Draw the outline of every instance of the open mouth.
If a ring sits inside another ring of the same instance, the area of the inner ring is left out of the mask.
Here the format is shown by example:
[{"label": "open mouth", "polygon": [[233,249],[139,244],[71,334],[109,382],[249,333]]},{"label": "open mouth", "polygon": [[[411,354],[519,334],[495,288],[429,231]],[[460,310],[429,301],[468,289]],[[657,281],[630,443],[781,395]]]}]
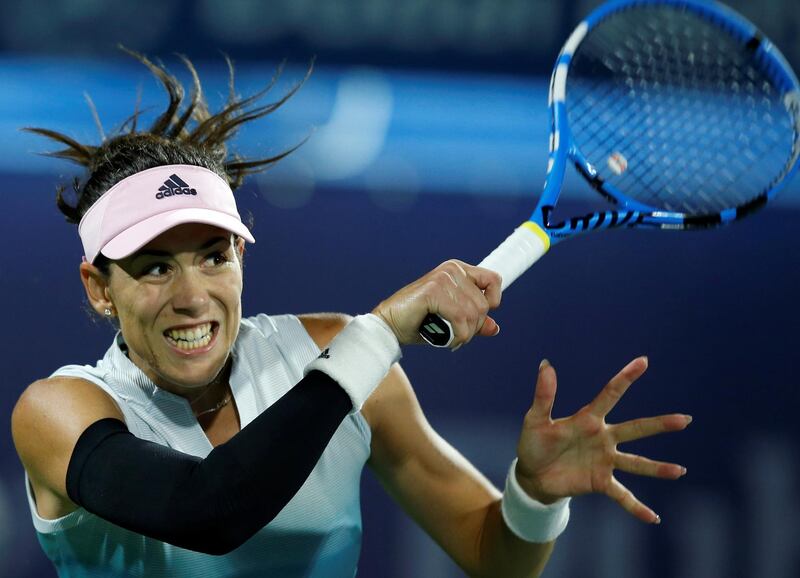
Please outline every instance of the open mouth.
[{"label": "open mouth", "polygon": [[209,346],[214,338],[219,326],[218,322],[208,322],[196,326],[177,329],[171,329],[167,330],[163,333],[169,344],[178,349],[186,352],[203,349]]}]

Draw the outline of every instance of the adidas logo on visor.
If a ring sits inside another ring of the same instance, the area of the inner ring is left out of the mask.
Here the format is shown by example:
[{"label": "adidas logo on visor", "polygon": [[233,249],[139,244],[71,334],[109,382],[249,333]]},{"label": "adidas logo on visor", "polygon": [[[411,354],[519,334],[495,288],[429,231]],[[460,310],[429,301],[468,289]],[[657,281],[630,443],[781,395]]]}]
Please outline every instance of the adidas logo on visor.
[{"label": "adidas logo on visor", "polygon": [[161,199],[176,195],[197,195],[196,189],[190,187],[188,184],[175,174],[172,174],[158,190],[159,192],[154,196],[158,199]]}]

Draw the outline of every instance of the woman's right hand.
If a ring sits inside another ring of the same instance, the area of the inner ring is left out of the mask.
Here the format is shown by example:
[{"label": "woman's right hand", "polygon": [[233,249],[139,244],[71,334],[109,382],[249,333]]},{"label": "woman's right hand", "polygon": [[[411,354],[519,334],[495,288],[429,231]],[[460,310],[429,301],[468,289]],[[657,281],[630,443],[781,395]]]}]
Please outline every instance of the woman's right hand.
[{"label": "woman's right hand", "polygon": [[456,260],[448,260],[421,278],[401,289],[378,305],[372,312],[380,317],[388,324],[401,344],[411,344],[424,342],[419,334],[419,326],[429,313],[437,314],[451,323],[454,337],[450,347],[454,350],[471,340],[474,335],[493,336],[499,332],[499,325],[488,315],[488,311],[499,306],[501,299],[501,276],[495,272]]}]

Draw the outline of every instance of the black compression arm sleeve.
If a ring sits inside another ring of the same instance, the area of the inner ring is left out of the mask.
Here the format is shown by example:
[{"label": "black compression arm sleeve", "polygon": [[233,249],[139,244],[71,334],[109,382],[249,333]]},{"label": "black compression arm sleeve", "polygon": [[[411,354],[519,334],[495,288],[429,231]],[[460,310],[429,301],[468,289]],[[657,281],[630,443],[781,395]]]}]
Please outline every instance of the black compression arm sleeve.
[{"label": "black compression arm sleeve", "polygon": [[109,418],[93,423],[80,436],[69,463],[66,484],[70,499],[87,510],[126,529],[185,548],[211,554],[225,554],[237,548],[277,515],[304,483],[339,425],[352,408],[351,398],[328,375],[313,370],[285,395],[226,443],[216,447],[204,460],[133,436],[121,421]]}]

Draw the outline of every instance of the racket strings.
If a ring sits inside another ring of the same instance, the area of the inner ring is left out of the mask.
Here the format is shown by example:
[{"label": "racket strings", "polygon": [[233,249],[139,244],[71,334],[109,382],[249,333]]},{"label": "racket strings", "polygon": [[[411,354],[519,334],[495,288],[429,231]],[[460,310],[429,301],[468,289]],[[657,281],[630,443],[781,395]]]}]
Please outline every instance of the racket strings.
[{"label": "racket strings", "polygon": [[[640,128],[627,136],[639,141],[644,137],[661,142],[661,146],[640,149],[628,159],[630,165],[637,166],[644,155],[660,154],[665,170],[673,170],[677,168],[672,160],[667,131],[690,133],[693,127],[693,115],[684,110],[670,123],[664,122],[664,106],[659,106],[654,111],[650,105],[643,106],[633,105],[629,116],[635,116],[642,113],[646,115],[643,122],[635,123]],[[714,202],[723,190],[718,180],[707,183],[714,189],[711,194],[704,191],[703,180],[697,173],[702,167],[697,159],[699,150],[713,150],[713,139],[721,137],[717,128],[705,133],[697,134],[688,151],[690,156],[689,165],[690,170],[676,170],[670,182],[663,185],[663,191],[673,197],[676,192],[691,186],[697,192],[698,200],[714,210],[720,210],[730,203],[720,201]],[[659,187],[656,173],[651,171],[644,174],[646,188],[652,190]],[[746,169],[737,171],[737,176],[730,175],[723,164],[722,176],[730,181],[745,173]],[[665,103],[670,108],[680,109],[671,97]],[[609,143],[616,149],[624,144],[617,139]],[[695,213],[698,209],[694,203],[688,204],[686,209]],[[718,162],[726,160],[717,153],[714,160]],[[653,114],[662,120],[655,122],[650,118]],[[738,205],[745,200],[740,194],[737,199]],[[713,110],[708,110],[705,114],[710,114],[713,121]],[[589,155],[596,156],[598,151],[594,149]],[[637,175],[633,171],[630,176],[635,179]],[[630,118],[623,121],[630,123]],[[643,179],[638,179],[640,186]]]},{"label": "racket strings", "polygon": [[[723,202],[713,203],[713,199],[719,199],[719,193],[723,191],[723,187],[715,186],[721,184],[719,180],[711,181],[703,188],[703,180],[696,174],[700,166],[697,160],[701,150],[714,150],[714,142],[710,142],[709,135],[713,130],[695,135],[693,141],[687,151],[691,160],[689,165],[694,171],[680,171],[680,175],[684,177],[676,179],[664,186],[663,190],[671,195],[690,185],[698,192],[696,201],[701,201],[708,208],[719,210],[730,204],[727,200]],[[652,119],[645,118],[641,126],[647,131],[647,135],[661,141],[661,152],[652,147],[649,152],[660,152],[665,166],[671,166],[667,131],[681,132],[689,134],[693,125],[692,116],[684,111],[683,118],[677,117],[671,124],[663,121],[664,110],[656,110],[656,115],[662,117],[660,122],[656,123],[656,129],[659,125],[663,129],[654,134]],[[722,164],[721,174],[724,180],[732,181],[738,176],[746,173],[746,166],[735,172],[736,176],[732,175],[726,164]],[[669,94],[665,104],[671,109],[680,110],[680,103]],[[694,212],[698,210],[694,203],[687,203],[686,210]],[[706,118],[713,120],[713,110],[705,110]],[[742,132],[741,127],[733,125],[733,129],[741,138]],[[725,162],[725,158],[716,153],[713,160]],[[656,179],[650,179],[648,188],[653,188]],[[718,129],[712,137],[717,138],[721,136]],[[709,193],[703,190],[709,185],[713,188]],[[638,112],[638,107],[632,107],[633,112]],[[737,202],[741,203],[743,199],[739,198]],[[645,107],[645,112],[652,113]],[[751,76],[753,71],[748,71]]]},{"label": "racket strings", "polygon": [[[692,188],[696,190],[700,201],[717,210],[722,210],[728,207],[719,198],[721,182],[710,183],[715,189],[716,196],[704,192],[703,188],[709,186],[698,173],[702,167],[695,157],[689,161],[689,171],[680,170],[670,156],[666,155],[662,158],[663,170],[676,170],[674,177],[669,183],[663,185],[663,192],[674,197],[676,191]],[[587,141],[597,144],[585,152],[588,158],[599,158],[605,150],[622,150],[626,139],[644,139],[650,130],[646,123],[640,123],[633,129],[611,139],[601,138],[604,130],[602,123],[598,123],[588,135]],[[638,178],[639,189],[654,190],[660,186],[659,174],[654,171],[650,171],[641,175],[631,174],[632,178]],[[653,153],[643,148],[634,150],[626,159],[629,165],[637,166],[640,162],[647,162],[647,155]],[[640,114],[635,104],[627,116],[621,120],[621,124],[633,125],[631,118]],[[610,114],[618,114],[628,107],[622,101],[615,107],[621,110],[610,110]],[[701,208],[688,200],[685,207],[692,212],[698,212]],[[684,113],[685,121],[685,129],[690,129],[691,115]],[[737,195],[738,204],[743,204],[747,201],[742,194]],[[644,110],[649,115],[652,111]]]},{"label": "racket strings", "polygon": [[[615,14],[590,31],[574,55],[567,81],[567,113],[576,146],[604,179],[625,195],[657,209],[701,215],[743,205],[763,193],[782,177],[798,154],[797,122],[784,103],[784,95],[752,51],[745,48],[742,41],[695,13],[661,7],[656,11],[643,6]],[[615,171],[608,159],[617,153],[627,161],[627,170]]]},{"label": "racket strings", "polygon": [[[628,116],[623,122],[632,123],[632,117],[646,115],[643,122],[640,117],[635,123],[639,128],[632,131],[619,131],[618,138],[605,140],[586,152],[589,158],[602,158],[601,149],[615,151],[631,149],[625,145],[627,139],[645,139],[662,141],[660,146],[634,148],[627,156],[628,164],[633,167],[641,166],[654,170],[634,171],[629,173],[628,180],[637,180],[631,188],[653,192],[660,205],[671,210],[677,210],[674,197],[685,191],[696,191],[697,198],[704,206],[697,206],[690,197],[684,199],[683,212],[693,212],[724,209],[732,204],[742,204],[747,200],[741,190],[752,190],[753,186],[731,189],[721,198],[719,194],[724,188],[722,182],[698,175],[704,168],[698,159],[703,151],[714,151],[717,147],[717,140],[722,136],[716,128],[694,136],[694,142],[683,145],[686,159],[674,154],[663,133],[654,134],[659,129],[689,134],[695,125],[694,115],[689,111],[675,114],[671,126],[662,123],[653,123],[648,117],[652,114],[663,114],[662,106],[657,108],[632,106]],[[748,174],[749,166],[742,166],[734,176],[724,168],[721,173],[722,180],[733,182]],[[754,163],[765,154],[759,155],[757,147],[744,148],[745,155]],[[726,163],[730,164],[730,160],[717,152],[712,160],[724,167]],[[714,187],[717,192],[713,195],[705,194],[701,185]],[[594,130],[589,140],[599,141],[600,130]],[[661,171],[667,171],[668,180],[661,177]],[[660,161],[660,168],[655,161],[656,156]]]},{"label": "racket strings", "polygon": [[[743,181],[747,179],[752,165],[758,165],[759,161],[768,159],[773,151],[762,142],[744,149],[750,164],[732,162],[719,152],[713,153],[713,161],[720,167],[719,172],[723,178],[706,181],[702,164],[696,151],[705,149],[712,151],[720,129],[714,128],[704,135],[689,149],[690,157],[684,167],[679,165],[679,159],[673,159],[665,149],[662,159],[662,170],[671,172],[671,179],[663,185],[663,191],[659,199],[674,197],[679,191],[690,190],[695,191],[696,199],[690,198],[684,200],[684,212],[695,213],[706,212],[710,209],[717,212],[730,207],[733,199],[733,206],[743,205],[749,200],[742,191],[753,187],[745,187],[741,190],[737,187],[727,189],[726,183]],[[638,176],[638,186],[647,190],[653,190],[661,186],[659,172],[650,171]],[[647,123],[641,123],[638,127],[626,134],[627,138],[636,140],[646,138],[648,130]],[[630,165],[636,165],[646,160],[645,155],[651,152],[645,149],[639,149],[626,159]],[[683,118],[677,118],[674,123],[679,129],[687,131],[691,129],[692,116],[684,111]],[[603,142],[602,149],[618,150],[624,146],[623,139],[618,137]],[[602,154],[601,146],[597,146],[587,152],[587,156],[596,157]],[[598,143],[600,134],[594,134],[595,139]],[[630,116],[636,115],[635,110]]]}]

